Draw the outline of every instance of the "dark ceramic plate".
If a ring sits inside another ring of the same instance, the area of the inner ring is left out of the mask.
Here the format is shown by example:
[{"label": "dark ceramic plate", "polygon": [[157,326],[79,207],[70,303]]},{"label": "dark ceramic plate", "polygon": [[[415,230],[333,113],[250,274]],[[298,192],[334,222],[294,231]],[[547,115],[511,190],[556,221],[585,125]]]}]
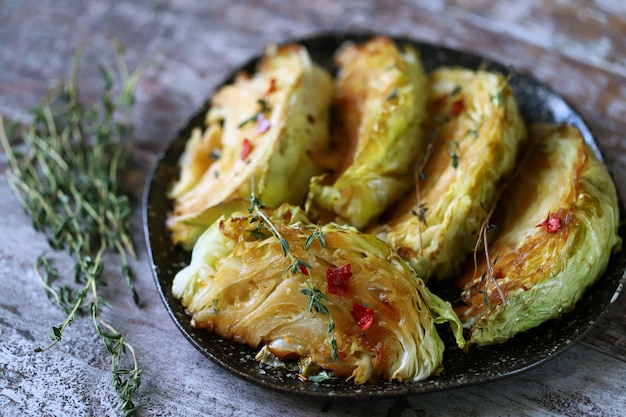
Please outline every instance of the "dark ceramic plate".
[{"label": "dark ceramic plate", "polygon": [[[192,127],[201,125],[208,107],[204,106],[159,158],[149,178],[144,199],[144,222],[146,238],[157,287],[167,310],[188,341],[210,359],[234,374],[264,387],[282,392],[329,398],[346,399],[381,398],[404,396],[460,387],[495,380],[520,373],[547,361],[570,346],[593,325],[618,295],[624,280],[623,274],[626,267],[626,250],[614,256],[604,276],[585,293],[572,312],[516,337],[504,344],[470,349],[467,353],[460,351],[444,331],[442,336],[446,344],[443,373],[426,381],[411,383],[387,382],[357,386],[350,382],[331,380],[323,383],[303,382],[287,371],[261,367],[254,359],[257,350],[225,340],[205,331],[193,328],[179,301],[172,296],[171,283],[174,276],[189,261],[190,253],[172,245],[164,222],[172,204],[164,193],[178,176],[178,161]],[[526,122],[540,121],[572,124],[579,128],[592,148],[599,154],[598,148],[586,124],[572,107],[545,85],[524,74],[515,74],[510,81]],[[508,68],[475,55],[406,39],[395,39],[400,44],[411,44],[420,51],[425,67],[429,71],[440,65],[456,65],[474,69],[487,63],[489,69],[508,73]],[[362,34],[332,34],[295,41],[306,46],[315,62],[333,71],[332,55],[344,40],[364,41],[371,36]],[[242,69],[253,71],[257,58],[247,63]]]}]

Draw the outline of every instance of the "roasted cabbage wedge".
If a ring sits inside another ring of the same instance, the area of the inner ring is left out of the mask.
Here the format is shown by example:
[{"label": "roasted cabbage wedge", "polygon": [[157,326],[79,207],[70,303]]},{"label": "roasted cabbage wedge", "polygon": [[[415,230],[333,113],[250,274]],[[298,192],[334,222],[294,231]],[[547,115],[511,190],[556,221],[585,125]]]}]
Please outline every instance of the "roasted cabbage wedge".
[{"label": "roasted cabbage wedge", "polygon": [[[352,227],[333,224],[318,226],[311,224],[301,209],[286,204],[274,211],[263,209],[270,221],[263,221],[256,212],[243,211],[221,218],[204,232],[194,247],[190,263],[175,276],[172,289],[192,318],[193,326],[212,331],[225,338],[256,347],[262,346],[257,358],[265,363],[280,364],[299,359],[302,376],[318,373],[320,369],[332,372],[335,377],[348,378],[359,384],[378,379],[409,381],[421,380],[441,371],[444,346],[437,332],[435,324],[449,322],[460,346],[464,345],[461,325],[450,304],[433,295],[405,262],[383,242]],[[338,292],[331,279],[332,271],[343,273],[342,291]]]},{"label": "roasted cabbage wedge", "polygon": [[329,109],[333,92],[333,77],[324,69],[313,62],[304,46],[292,44],[278,48],[269,47],[253,75],[240,72],[232,84],[222,87],[212,98],[206,118],[206,128],[193,130],[180,161],[180,177],[168,194],[174,201],[174,207],[168,221],[174,242],[190,249],[200,234],[221,215],[245,206],[253,184],[266,205],[276,207],[284,202],[303,204],[311,177],[320,173],[322,169],[315,161],[314,153],[325,151],[329,138]]},{"label": "roasted cabbage wedge", "polygon": [[422,122],[425,116],[425,106],[428,95],[427,78],[418,52],[408,46],[400,51],[390,38],[378,37],[361,44],[350,43],[342,46],[334,56],[339,69],[335,84],[333,136],[335,147],[332,151],[339,159],[334,161],[332,174],[314,178],[311,184],[307,209],[309,213],[362,228],[378,217],[390,204],[398,200],[401,194],[411,188],[414,162],[423,147]]},{"label": "roasted cabbage wedge", "polygon": [[416,189],[385,217],[381,223],[369,230],[393,246],[413,267],[421,278],[435,277],[440,280],[451,278],[474,247],[480,229],[502,183],[513,171],[519,150],[526,137],[526,129],[513,93],[505,77],[499,73],[448,67],[442,67],[432,72],[430,82],[432,89],[429,105],[429,123],[427,128],[430,144],[417,167],[418,174]]},{"label": "roasted cabbage wedge", "polygon": [[487,251],[477,255],[477,263],[469,262],[457,284],[463,287],[462,298],[465,305],[457,309],[466,327],[470,329],[470,343],[480,345],[504,342],[516,334],[539,325],[572,309],[585,290],[597,280],[606,269],[612,251],[620,248],[621,240],[617,233],[619,210],[615,187],[606,168],[588,147],[577,129],[570,126],[544,126],[533,128],[531,149],[518,169],[518,173],[500,198],[491,223],[500,230],[494,241],[487,244]]}]

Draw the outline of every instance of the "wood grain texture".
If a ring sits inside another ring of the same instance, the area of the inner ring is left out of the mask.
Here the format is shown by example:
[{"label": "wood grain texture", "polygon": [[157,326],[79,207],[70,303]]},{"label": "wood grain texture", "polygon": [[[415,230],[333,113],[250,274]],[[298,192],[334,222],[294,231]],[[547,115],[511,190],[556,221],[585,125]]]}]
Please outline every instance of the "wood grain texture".
[{"label": "wood grain texture", "polygon": [[[626,407],[626,297],[623,293],[589,334],[572,348],[552,361],[515,377],[478,386],[394,400],[333,403],[279,395],[242,381],[206,360],[186,342],[167,315],[155,289],[143,243],[140,208],[144,179],[156,157],[219,83],[235,68],[261,51],[266,44],[331,31],[364,30],[414,38],[474,52],[516,68],[543,81],[576,106],[590,126],[614,176],[622,199],[626,196],[626,45],[626,3],[620,0],[530,1],[461,0],[367,1],[300,0],[214,1],[172,0],[107,1],[99,0],[6,0],[0,3],[0,115],[23,122],[54,79],[66,78],[75,49],[84,44],[80,84],[87,98],[94,97],[101,86],[96,68],[98,61],[112,62],[113,52],[109,38],[114,36],[122,40],[131,69],[147,60],[155,61],[139,83],[135,113],[137,133],[126,184],[134,200],[133,232],[138,249],[138,259],[133,262],[142,306],[135,307],[123,283],[108,286],[103,294],[115,307],[104,314],[136,347],[145,373],[137,398],[141,416],[242,416],[246,415],[339,416],[493,416],[619,416]],[[118,403],[110,384],[108,357],[86,316],[76,320],[58,347],[40,354],[32,350],[47,343],[47,330],[64,317],[46,297],[32,270],[35,257],[48,249],[44,239],[32,230],[29,219],[23,214],[3,174],[0,183],[0,416],[116,416]],[[61,270],[71,274],[71,262],[61,254],[53,254]]]}]

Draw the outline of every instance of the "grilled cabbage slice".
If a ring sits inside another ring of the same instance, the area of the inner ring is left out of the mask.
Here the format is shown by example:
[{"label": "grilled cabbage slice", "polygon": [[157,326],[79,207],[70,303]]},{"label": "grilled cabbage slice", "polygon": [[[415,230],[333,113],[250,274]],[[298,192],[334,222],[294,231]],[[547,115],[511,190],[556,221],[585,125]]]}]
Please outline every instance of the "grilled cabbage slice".
[{"label": "grilled cabbage slice", "polygon": [[587,287],[593,284],[606,268],[612,251],[620,247],[620,239],[617,233],[619,210],[615,187],[606,168],[586,145],[579,131],[571,126],[544,126],[533,132],[533,147],[514,180],[504,191],[494,215],[493,222],[501,231],[488,247],[491,268],[489,268],[484,253],[478,256],[477,267],[470,261],[459,282],[463,286],[462,298],[466,305],[458,309],[465,326],[471,329],[470,342],[478,345],[504,342],[517,333],[537,326],[547,320],[558,317],[572,309]]},{"label": "grilled cabbage slice", "polygon": [[[328,224],[319,229],[325,248],[318,237],[305,251],[306,240],[316,228],[299,208],[284,205],[270,214],[271,223],[289,244],[289,256],[284,256],[280,240],[265,227],[260,227],[255,214],[243,211],[221,218],[203,233],[194,247],[190,264],[176,275],[172,287],[174,296],[180,298],[194,326],[212,331],[225,338],[256,347],[264,345],[259,357],[274,357],[281,361],[300,358],[303,374],[317,367],[332,371],[336,377],[352,378],[357,384],[380,378],[408,381],[421,380],[440,371],[444,346],[437,332],[436,323],[450,322],[460,346],[464,345],[461,325],[450,304],[433,295],[407,264],[383,242],[371,235],[364,234],[351,227]],[[348,265],[352,268],[347,295],[341,296],[329,292],[327,270]],[[366,331],[359,326],[351,312],[355,304],[366,306],[374,312],[374,321]],[[306,290],[319,290],[323,295],[318,299],[328,310],[328,315],[316,311]],[[306,273],[298,268],[292,270],[292,256],[310,265]],[[333,359],[332,338],[336,341],[337,360]],[[334,329],[328,328],[332,316]]]},{"label": "grilled cabbage slice", "polygon": [[211,107],[206,116],[206,129],[202,133],[199,128],[193,132],[181,159],[181,176],[169,194],[174,200],[174,208],[167,222],[174,242],[190,249],[200,233],[221,215],[245,206],[254,179],[256,192],[268,206],[276,207],[284,202],[304,204],[310,178],[320,173],[321,169],[314,160],[314,154],[325,150],[328,144],[329,130],[329,107],[332,99],[333,81],[330,74],[312,61],[304,46],[292,44],[278,48],[269,48],[252,76],[245,73],[238,74],[233,84],[222,87],[212,98]]},{"label": "grilled cabbage slice", "polygon": [[334,56],[340,69],[337,76],[333,106],[336,118],[333,135],[337,144],[333,154],[341,156],[331,176],[315,178],[311,184],[307,211],[318,216],[317,212],[330,213],[330,217],[361,229],[375,219],[392,203],[412,186],[413,163],[421,149],[423,139],[421,124],[425,115],[425,106],[428,95],[427,80],[418,52],[407,46],[403,51],[399,50],[390,38],[378,37],[360,45],[352,44],[343,45]]},{"label": "grilled cabbage slice", "polygon": [[449,278],[460,269],[462,262],[474,247],[479,231],[491,208],[502,180],[512,173],[519,150],[526,136],[526,129],[513,94],[505,78],[499,73],[448,67],[441,67],[431,74],[432,95],[429,101],[430,122],[427,130],[432,142],[418,168],[421,172],[417,191],[406,197],[381,225],[370,230],[387,242],[408,260],[422,278],[428,279],[432,276],[441,279]]}]

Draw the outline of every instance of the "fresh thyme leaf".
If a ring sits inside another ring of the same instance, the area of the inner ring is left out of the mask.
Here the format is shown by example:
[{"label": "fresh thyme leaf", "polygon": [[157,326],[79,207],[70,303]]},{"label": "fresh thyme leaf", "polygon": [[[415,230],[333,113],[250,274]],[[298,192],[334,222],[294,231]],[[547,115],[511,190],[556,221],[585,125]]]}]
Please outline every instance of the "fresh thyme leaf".
[{"label": "fresh thyme leaf", "polygon": [[259,113],[263,113],[271,111],[271,109],[268,102],[267,101],[263,99],[260,99],[257,101],[260,107]]},{"label": "fresh thyme leaf", "polygon": [[451,164],[455,169],[458,168],[459,161],[460,157],[460,146],[459,142],[453,140],[449,142],[449,149],[448,154],[451,160]]},{"label": "fresh thyme leaf", "polygon": [[[255,212],[258,207],[258,209],[262,209],[265,207],[259,198],[253,193],[252,194],[250,198],[251,205],[248,210],[251,213]],[[259,215],[253,217],[256,221],[261,216]]]},{"label": "fresh thyme leaf", "polygon": [[468,129],[467,134],[473,136],[476,140],[479,136],[478,129],[474,128],[475,129]]},{"label": "fresh thyme leaf", "polygon": [[415,209],[411,210],[412,214],[418,218],[418,220],[426,226],[428,226],[426,220],[425,216],[428,210],[428,208],[425,203],[420,203],[418,206],[417,210]]},{"label": "fresh thyme leaf", "polygon": [[319,232],[317,235],[319,241],[322,248],[327,249],[327,243],[326,245],[325,235],[323,232],[319,231]]},{"label": "fresh thyme leaf", "polygon": [[50,333],[49,331],[49,335],[50,337],[53,341],[57,341],[61,339],[62,335],[62,329],[59,327],[53,326]]},{"label": "fresh thyme leaf", "polygon": [[264,233],[257,229],[252,231],[251,230],[251,235],[255,238],[259,240],[262,240],[267,239],[268,236],[264,234]]},{"label": "fresh thyme leaf", "polygon": [[243,127],[249,123],[257,121],[258,115],[258,113],[253,114],[253,115],[239,123],[238,128],[242,128]]},{"label": "fresh thyme leaf", "polygon": [[334,361],[338,361],[339,359],[337,347],[337,342],[333,334],[331,341],[331,352],[332,358]]},{"label": "fresh thyme leaf", "polygon": [[[49,333],[51,342],[47,347],[34,349],[39,352],[52,347],[62,340],[64,332],[80,312],[90,308],[95,328],[111,357],[112,382],[121,402],[121,410],[127,416],[135,415],[136,409],[132,401],[132,395],[139,386],[141,372],[134,349],[112,326],[102,320],[100,313],[102,308],[111,306],[97,291],[108,282],[104,278],[104,256],[108,251],[117,254],[121,261],[121,274],[137,304],[138,296],[133,284],[129,257],[134,257],[135,253],[130,233],[129,219],[131,212],[129,199],[120,192],[118,175],[128,156],[124,142],[133,131],[122,110],[127,110],[134,102],[134,91],[142,69],[129,74],[124,61],[121,45],[116,43],[117,76],[122,88],[115,90],[115,73],[104,66],[100,66],[104,87],[98,103],[90,106],[82,102],[77,82],[81,49],[76,52],[71,80],[55,87],[34,112],[32,122],[20,136],[21,143],[11,146],[0,117],[0,142],[5,150],[8,162],[7,174],[12,191],[31,218],[34,229],[43,233],[52,249],[66,251],[74,260],[74,281],[78,289],[69,285],[51,286],[59,277],[58,271],[44,254],[35,260],[35,270],[47,293],[67,315],[61,324],[52,327]],[[133,364],[132,369],[122,369],[121,364],[130,354]]]},{"label": "fresh thyme leaf", "polygon": [[387,100],[390,101],[397,97],[398,95],[398,89],[396,88],[387,96]]},{"label": "fresh thyme leaf", "polygon": [[294,275],[298,273],[298,271],[294,264],[290,264],[290,265],[286,267],[283,271],[282,275],[287,275],[289,274]]},{"label": "fresh thyme leaf", "polygon": [[313,267],[308,263],[303,260],[299,259],[297,259],[294,264],[296,265],[298,269],[302,272],[302,268],[306,268],[307,270]]},{"label": "fresh thyme leaf", "polygon": [[323,233],[318,225],[307,238],[305,242],[304,249],[307,250],[314,242],[317,239],[322,247],[322,248],[327,249],[325,237],[324,233]]},{"label": "fresh thyme leaf", "polygon": [[316,236],[316,230],[314,230],[307,238],[304,246],[305,250],[308,249],[315,240]]},{"label": "fresh thyme leaf", "polygon": [[291,251],[288,241],[281,236],[281,237],[278,238],[280,243],[281,249],[283,253],[283,256],[287,256]]},{"label": "fresh thyme leaf", "polygon": [[502,106],[503,103],[502,98],[501,92],[499,92],[492,95],[491,95],[490,99],[491,103],[497,106]]}]

